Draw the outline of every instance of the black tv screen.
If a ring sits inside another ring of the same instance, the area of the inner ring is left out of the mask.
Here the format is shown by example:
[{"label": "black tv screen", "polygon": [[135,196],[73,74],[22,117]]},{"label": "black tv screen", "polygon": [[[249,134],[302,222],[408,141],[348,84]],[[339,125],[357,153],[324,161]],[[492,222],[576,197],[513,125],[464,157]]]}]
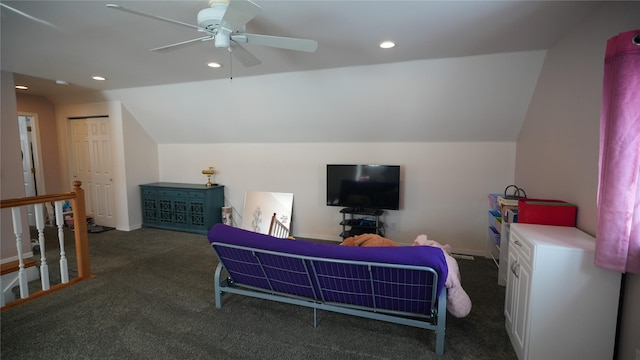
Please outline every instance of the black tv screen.
[{"label": "black tv screen", "polygon": [[336,206],[360,209],[381,209],[398,210],[400,201],[400,165],[353,165],[327,164],[326,201],[327,206]]}]

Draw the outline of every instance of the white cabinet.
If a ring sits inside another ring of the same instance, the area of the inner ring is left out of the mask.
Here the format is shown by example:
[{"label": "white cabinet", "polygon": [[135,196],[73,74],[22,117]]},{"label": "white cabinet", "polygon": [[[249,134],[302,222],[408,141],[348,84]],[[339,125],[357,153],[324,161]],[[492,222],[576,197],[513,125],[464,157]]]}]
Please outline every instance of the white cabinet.
[{"label": "white cabinet", "polygon": [[518,358],[522,360],[609,359],[613,357],[621,274],[595,267],[594,262],[595,239],[574,227],[555,226],[515,223],[510,225],[507,284],[505,302],[505,325]]}]

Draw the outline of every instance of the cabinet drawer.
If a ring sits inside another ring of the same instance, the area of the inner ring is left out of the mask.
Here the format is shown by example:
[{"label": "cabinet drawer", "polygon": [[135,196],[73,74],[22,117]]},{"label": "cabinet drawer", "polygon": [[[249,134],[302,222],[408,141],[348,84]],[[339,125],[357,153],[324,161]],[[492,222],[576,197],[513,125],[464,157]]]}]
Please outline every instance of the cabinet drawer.
[{"label": "cabinet drawer", "polygon": [[157,195],[158,191],[155,189],[144,188],[143,190],[143,194],[148,195]]},{"label": "cabinet drawer", "polygon": [[198,199],[204,198],[204,192],[200,191],[192,191],[188,193],[188,196],[191,198],[200,198]]},{"label": "cabinet drawer", "polygon": [[523,262],[525,262],[531,267],[533,267],[533,259],[534,249],[533,245],[530,241],[523,237],[516,231],[511,231],[510,236],[509,244],[509,248],[518,253]]},{"label": "cabinet drawer", "polygon": [[162,196],[180,197],[184,197],[188,194],[187,193],[186,191],[173,190],[159,190],[158,194]]}]

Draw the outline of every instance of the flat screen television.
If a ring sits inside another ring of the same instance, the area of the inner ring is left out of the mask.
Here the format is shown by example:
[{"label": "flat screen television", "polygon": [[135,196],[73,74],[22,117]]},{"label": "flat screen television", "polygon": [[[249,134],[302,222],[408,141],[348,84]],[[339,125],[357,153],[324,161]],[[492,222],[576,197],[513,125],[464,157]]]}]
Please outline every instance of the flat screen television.
[{"label": "flat screen television", "polygon": [[400,203],[400,165],[358,165],[328,164],[326,171],[326,205],[346,207],[365,210],[370,209],[381,209],[398,210]]}]

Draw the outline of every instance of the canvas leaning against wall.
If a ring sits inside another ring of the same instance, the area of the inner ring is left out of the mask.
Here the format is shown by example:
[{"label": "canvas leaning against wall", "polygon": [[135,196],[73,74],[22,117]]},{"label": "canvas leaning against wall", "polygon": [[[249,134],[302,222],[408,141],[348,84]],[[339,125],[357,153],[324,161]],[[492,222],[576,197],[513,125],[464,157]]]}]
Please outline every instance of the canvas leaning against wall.
[{"label": "canvas leaning against wall", "polygon": [[269,230],[270,221],[273,214],[275,213],[278,220],[284,224],[287,228],[291,229],[291,221],[293,201],[293,193],[262,192],[254,191],[246,192],[242,216],[241,228],[260,233],[267,234]]}]

